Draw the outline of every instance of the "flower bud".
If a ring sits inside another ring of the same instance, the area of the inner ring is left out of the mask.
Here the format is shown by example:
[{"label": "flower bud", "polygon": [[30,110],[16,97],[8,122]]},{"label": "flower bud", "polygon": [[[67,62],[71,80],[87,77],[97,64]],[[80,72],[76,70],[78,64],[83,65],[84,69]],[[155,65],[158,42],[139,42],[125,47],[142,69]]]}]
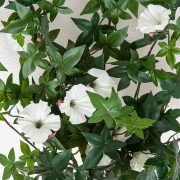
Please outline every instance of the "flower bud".
[{"label": "flower bud", "polygon": [[63,102],[60,98],[57,102],[58,107],[60,108],[60,107]]},{"label": "flower bud", "polygon": [[153,37],[154,36],[154,32],[150,32],[149,35],[151,37]]},{"label": "flower bud", "polygon": [[56,138],[55,137],[57,133],[58,132],[54,132],[47,137],[50,139]]},{"label": "flower bud", "polygon": [[38,37],[36,38],[36,42],[40,43],[44,40],[42,38]]}]

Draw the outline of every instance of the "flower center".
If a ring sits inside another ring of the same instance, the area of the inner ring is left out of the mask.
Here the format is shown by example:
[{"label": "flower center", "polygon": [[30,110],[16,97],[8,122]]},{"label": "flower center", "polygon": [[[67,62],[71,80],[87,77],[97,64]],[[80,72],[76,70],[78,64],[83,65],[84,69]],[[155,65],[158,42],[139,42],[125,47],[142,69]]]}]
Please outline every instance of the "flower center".
[{"label": "flower center", "polygon": [[163,23],[160,21],[161,20],[157,21],[157,25],[161,25]]},{"label": "flower center", "polygon": [[70,106],[70,107],[74,107],[75,106],[75,102],[72,100],[71,99]]},{"label": "flower center", "polygon": [[39,129],[43,126],[43,123],[40,121],[42,120],[38,121],[37,121],[35,125],[36,128]]},{"label": "flower center", "polygon": [[92,88],[95,88],[96,84],[93,82],[91,83],[90,84],[89,86]]}]

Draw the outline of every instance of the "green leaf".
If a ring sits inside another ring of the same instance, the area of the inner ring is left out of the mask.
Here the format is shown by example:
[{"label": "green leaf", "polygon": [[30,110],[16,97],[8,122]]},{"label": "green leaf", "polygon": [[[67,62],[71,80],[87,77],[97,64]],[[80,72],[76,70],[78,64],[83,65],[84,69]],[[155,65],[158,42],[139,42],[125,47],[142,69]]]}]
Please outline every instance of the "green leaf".
[{"label": "green leaf", "polygon": [[160,85],[161,83],[161,88],[168,91],[173,97],[178,99],[179,97],[180,99],[180,93],[179,89],[180,85],[180,79],[176,78],[170,78],[172,79],[161,80]]},{"label": "green leaf", "polygon": [[120,18],[126,20],[131,19],[131,15],[129,13],[125,12],[122,11],[119,16]]},{"label": "green leaf", "polygon": [[134,111],[131,116],[125,118],[121,121],[119,122],[124,126],[127,128],[127,132],[126,134],[130,135],[134,133],[139,137],[142,138],[144,138],[143,131],[140,129],[145,129],[151,126],[152,126],[152,125],[155,121],[151,119],[143,118],[138,117],[137,113]]},{"label": "green leaf", "polygon": [[104,62],[104,55],[103,55],[96,57],[93,62],[92,67],[98,69],[102,69],[103,70],[105,65]]},{"label": "green leaf", "polygon": [[60,68],[57,72],[56,77],[58,81],[60,84],[64,83],[64,82],[66,78],[66,76],[61,70]]},{"label": "green leaf", "polygon": [[52,59],[57,67],[58,66],[60,65],[58,64],[61,64],[63,60],[63,59],[60,53],[59,53],[55,50],[50,47],[46,47],[47,49],[48,54]]},{"label": "green leaf", "polygon": [[97,94],[90,92],[88,92],[88,94],[92,103],[94,107],[99,108],[101,108],[102,104],[105,104],[105,99],[101,96]]},{"label": "green leaf", "polygon": [[53,41],[57,38],[60,31],[60,29],[55,29],[49,32],[49,38],[52,42]]},{"label": "green leaf", "polygon": [[92,29],[92,25],[88,20],[84,19],[82,19],[72,18],[73,22],[76,24],[79,29],[86,32]]},{"label": "green leaf", "polygon": [[94,145],[97,146],[102,146],[103,144],[103,140],[98,134],[90,133],[82,133],[83,135],[89,143]]},{"label": "green leaf", "polygon": [[135,129],[135,135],[140,138],[143,139],[144,139],[144,135],[142,130],[140,129]]},{"label": "green leaf", "polygon": [[62,14],[70,14],[74,12],[68,7],[60,7],[59,9],[58,7],[58,12]]},{"label": "green leaf", "polygon": [[20,145],[21,151],[24,155],[30,155],[31,151],[29,145],[25,143],[22,141],[20,141]]},{"label": "green leaf", "polygon": [[169,66],[173,69],[175,64],[176,60],[175,56],[172,51],[168,50],[166,56],[166,60]]},{"label": "green leaf", "polygon": [[67,70],[73,68],[80,60],[84,52],[85,46],[83,45],[84,46],[77,47],[67,50],[63,56],[63,68]]},{"label": "green leaf", "polygon": [[31,74],[35,71],[36,67],[34,60],[30,59],[28,60],[26,60],[23,65],[22,69],[22,73],[25,80],[30,74]]},{"label": "green leaf", "polygon": [[1,113],[0,115],[0,121],[4,121],[5,119],[3,115]]},{"label": "green leaf", "polygon": [[131,1],[128,8],[137,18],[138,16],[138,6],[139,6],[138,2],[135,1],[137,0],[132,0],[132,3]]},{"label": "green leaf", "polygon": [[68,165],[71,155],[71,150],[67,150],[61,153],[57,154],[53,160],[53,164],[54,168],[60,170],[58,171],[63,171]]},{"label": "green leaf", "polygon": [[155,69],[154,72],[157,78],[161,80],[163,80],[170,79],[175,77],[175,74],[171,73],[172,72],[167,72],[163,70],[161,70]]},{"label": "green leaf", "polygon": [[16,168],[21,169],[23,169],[26,163],[25,161],[16,161],[14,164]]},{"label": "green leaf", "polygon": [[5,0],[0,0],[0,6],[2,6],[4,4]]},{"label": "green leaf", "polygon": [[19,16],[22,20],[25,16],[26,18],[26,16],[30,11],[31,10],[21,4],[19,4],[19,3],[15,1],[16,8]]},{"label": "green leaf", "polygon": [[106,100],[102,97],[101,96],[91,92],[88,92],[88,94],[93,105],[97,110],[93,114],[90,118],[88,122],[91,123],[96,123],[100,122],[104,120],[109,129],[110,128],[114,127],[116,122],[116,118],[120,115],[120,110],[121,104],[118,96],[116,92],[113,89],[111,96],[108,100]]},{"label": "green leaf", "polygon": [[75,175],[75,180],[85,180],[85,179],[80,171],[77,171]]},{"label": "green leaf", "polygon": [[126,28],[121,29],[110,34],[107,39],[108,44],[112,47],[117,47],[121,45],[124,41],[127,35],[128,27],[124,27]]},{"label": "green leaf", "polygon": [[141,105],[140,104],[138,108],[140,109],[140,115],[143,117],[152,119],[157,120],[158,120],[159,116],[160,116],[161,106],[162,105],[159,105],[156,99],[152,94],[151,92],[150,95],[149,93],[143,101]]},{"label": "green leaf", "polygon": [[101,122],[104,118],[104,110],[102,109],[99,110],[94,112],[92,116],[89,118],[88,123],[97,123]]},{"label": "green leaf", "polygon": [[24,19],[18,19],[20,20],[16,20],[11,23],[8,25],[2,30],[0,32],[6,33],[15,34],[22,32],[26,27],[27,25],[27,21]]},{"label": "green leaf", "polygon": [[151,126],[155,121],[151,119],[143,118],[142,118],[136,121],[136,127],[137,127],[141,129],[145,129]]},{"label": "green leaf", "polygon": [[15,162],[15,155],[14,148],[12,148],[9,153],[8,155],[8,159],[12,162]]},{"label": "green leaf", "polygon": [[17,39],[18,44],[22,47],[24,46],[25,37],[21,34],[18,34],[16,39]]},{"label": "green leaf", "polygon": [[167,49],[161,49],[156,56],[158,57],[162,57],[166,55],[167,53]]},{"label": "green leaf", "polygon": [[124,76],[123,79],[122,77],[118,85],[118,91],[122,90],[126,88],[130,85],[130,80],[128,76]]},{"label": "green leaf", "polygon": [[104,0],[105,7],[111,10],[116,6],[117,6],[116,2],[113,0]]},{"label": "green leaf", "polygon": [[109,142],[104,146],[104,152],[107,153],[115,151],[125,146],[126,144],[126,143],[118,141],[119,140],[113,140]]},{"label": "green leaf", "polygon": [[12,174],[13,168],[11,165],[9,165],[5,167],[4,170],[2,180],[6,180],[10,178]]},{"label": "green leaf", "polygon": [[150,168],[149,172],[147,172],[144,170],[138,175],[136,180],[157,180],[157,177],[153,167],[150,167]]},{"label": "green leaf", "polygon": [[180,53],[180,48],[173,48],[172,51],[173,53],[179,55]]},{"label": "green leaf", "polygon": [[0,64],[0,71],[7,71],[7,70],[2,64],[1,62]]},{"label": "green leaf", "polygon": [[83,169],[90,169],[94,167],[99,163],[103,156],[103,148],[101,147],[96,147],[94,148],[90,151],[86,157],[86,158],[83,164]]},{"label": "green leaf", "polygon": [[81,15],[86,14],[88,14],[96,12],[100,7],[100,1],[98,0],[90,0],[86,5],[82,12],[81,11]]},{"label": "green leaf", "polygon": [[6,166],[8,162],[8,160],[6,156],[2,154],[0,154],[0,164],[3,164],[1,165]]}]

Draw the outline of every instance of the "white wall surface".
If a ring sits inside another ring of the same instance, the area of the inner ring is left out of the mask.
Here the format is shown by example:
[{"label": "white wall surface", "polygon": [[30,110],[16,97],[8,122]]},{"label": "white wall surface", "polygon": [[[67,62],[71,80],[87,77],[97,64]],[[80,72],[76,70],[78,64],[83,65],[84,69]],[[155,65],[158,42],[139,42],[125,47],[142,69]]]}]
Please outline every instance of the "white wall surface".
[{"label": "white wall surface", "polygon": [[[71,17],[79,18],[80,13],[87,2],[87,0],[66,0],[66,6],[70,7],[74,12],[74,13],[67,16],[61,15],[60,14],[51,27],[53,29],[58,28],[62,29],[61,30],[60,34],[57,40],[57,42],[64,46],[67,44],[68,38],[75,41],[79,35],[80,31],[74,24],[71,19]],[[15,82],[18,82],[18,75],[20,66],[19,65],[17,50],[20,50],[16,42],[11,39],[10,35],[0,33],[0,62],[4,64],[4,65],[8,70],[8,72],[0,72],[0,79],[6,80],[8,74],[13,73]],[[9,128],[8,128],[6,124],[0,121],[0,153],[7,154],[12,146],[14,148],[17,155],[20,155],[19,144],[20,137],[16,134]],[[128,39],[130,42],[139,38],[143,37],[143,34],[138,30],[136,30],[137,20],[134,16],[133,20],[125,21],[120,21],[118,27],[121,28],[128,25],[129,27],[129,32]],[[151,91],[154,93],[159,89],[149,84],[144,84],[140,91],[140,95]],[[136,85],[132,84],[129,88],[119,93],[121,97],[122,96],[127,94],[133,96],[135,91]],[[0,19],[3,20],[7,19],[11,11],[1,8],[0,9]],[[168,106],[172,108],[180,108],[180,100],[172,99]],[[160,59],[160,63],[157,65],[163,69],[170,70],[166,65],[165,59]],[[141,56],[146,55],[150,47],[147,47],[139,50]],[[39,69],[32,75],[37,79],[41,73]],[[164,141],[174,132],[170,132],[163,137],[163,141]],[[0,180],[2,175],[2,166],[0,166]],[[158,52],[158,46],[155,46],[154,52]],[[83,16],[81,18],[87,18],[90,16]],[[180,11],[178,11],[177,16],[180,16]],[[12,118],[8,118],[10,122],[12,122]],[[179,56],[176,60],[180,61]],[[2,27],[0,24],[0,30]],[[142,11],[142,8],[139,10]]]}]

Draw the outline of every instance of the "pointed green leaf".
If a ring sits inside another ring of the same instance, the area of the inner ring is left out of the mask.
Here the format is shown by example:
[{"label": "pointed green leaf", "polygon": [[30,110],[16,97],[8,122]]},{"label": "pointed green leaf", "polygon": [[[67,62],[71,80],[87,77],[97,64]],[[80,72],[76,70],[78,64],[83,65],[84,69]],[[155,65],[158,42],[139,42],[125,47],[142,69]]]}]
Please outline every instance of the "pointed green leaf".
[{"label": "pointed green leaf", "polygon": [[98,0],[90,0],[86,5],[85,7],[81,13],[81,15],[86,14],[93,13],[97,11],[100,7],[100,1]]},{"label": "pointed green leaf", "polygon": [[67,150],[61,153],[57,154],[53,160],[53,164],[54,168],[60,171],[63,171],[68,165],[71,155],[71,150]]},{"label": "pointed green leaf", "polygon": [[34,60],[30,59],[28,60],[26,60],[23,65],[22,69],[22,73],[25,80],[30,74],[31,74],[35,71],[36,67]]},{"label": "pointed green leaf", "polygon": [[2,154],[0,154],[0,164],[3,164],[1,165],[6,166],[8,162],[8,160],[6,156]]},{"label": "pointed green leaf", "polygon": [[63,66],[62,68],[66,70],[68,70],[74,67],[80,60],[84,52],[85,48],[84,44],[83,46],[72,48],[66,51],[64,55],[63,56]]},{"label": "pointed green leaf", "polygon": [[109,46],[113,47],[117,47],[121,45],[124,41],[127,35],[128,27],[126,27],[124,28],[119,30],[112,33],[108,36],[107,41],[109,45]]},{"label": "pointed green leaf", "polygon": [[102,137],[97,134],[91,133],[82,133],[83,135],[89,143],[94,145],[97,146],[102,146],[103,144],[103,139],[101,138]]},{"label": "pointed green leaf", "polygon": [[9,153],[8,155],[8,159],[12,162],[15,162],[15,155],[14,148],[12,148]]},{"label": "pointed green leaf", "polygon": [[94,167],[99,163],[103,156],[103,148],[101,147],[96,147],[94,148],[90,151],[86,157],[86,158],[83,165],[83,169],[90,169]]},{"label": "pointed green leaf", "polygon": [[7,70],[2,64],[1,62],[0,64],[0,71],[7,71]]},{"label": "pointed green leaf", "polygon": [[28,13],[29,11],[30,13],[30,9],[29,9],[21,4],[19,4],[19,3],[15,1],[16,8],[19,16],[21,19],[25,17]]}]

